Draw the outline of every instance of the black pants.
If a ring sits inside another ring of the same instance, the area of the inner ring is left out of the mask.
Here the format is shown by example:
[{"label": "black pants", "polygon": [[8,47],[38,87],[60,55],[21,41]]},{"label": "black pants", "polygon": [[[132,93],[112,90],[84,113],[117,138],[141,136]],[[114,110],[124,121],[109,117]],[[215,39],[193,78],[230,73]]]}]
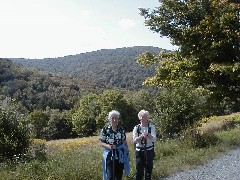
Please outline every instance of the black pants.
[{"label": "black pants", "polygon": [[[142,180],[145,174],[145,179],[146,180],[151,180],[151,176],[153,167],[154,153],[154,149],[150,149],[152,150],[142,151],[136,151],[136,180]],[[145,170],[145,173],[144,172]]]},{"label": "black pants", "polygon": [[[106,160],[106,168],[107,180],[121,180],[123,175],[124,163],[119,163],[119,160],[118,159],[113,162],[115,163],[114,166],[115,166],[114,170],[114,174],[115,178],[113,178],[113,167],[112,152],[109,152]],[[118,154],[118,152],[116,152],[117,157],[119,157]]]}]

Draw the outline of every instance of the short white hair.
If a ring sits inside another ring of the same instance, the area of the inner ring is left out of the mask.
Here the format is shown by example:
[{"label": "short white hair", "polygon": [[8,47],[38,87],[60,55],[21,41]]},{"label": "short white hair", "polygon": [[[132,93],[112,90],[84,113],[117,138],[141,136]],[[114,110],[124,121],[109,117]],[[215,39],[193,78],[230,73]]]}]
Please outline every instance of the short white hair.
[{"label": "short white hair", "polygon": [[112,117],[117,116],[119,118],[120,117],[120,113],[116,110],[113,110],[109,112],[108,116],[108,120],[111,121],[112,119]]},{"label": "short white hair", "polygon": [[145,110],[141,110],[138,114],[138,117],[140,121],[144,115],[147,115],[149,118],[150,116],[149,112]]}]

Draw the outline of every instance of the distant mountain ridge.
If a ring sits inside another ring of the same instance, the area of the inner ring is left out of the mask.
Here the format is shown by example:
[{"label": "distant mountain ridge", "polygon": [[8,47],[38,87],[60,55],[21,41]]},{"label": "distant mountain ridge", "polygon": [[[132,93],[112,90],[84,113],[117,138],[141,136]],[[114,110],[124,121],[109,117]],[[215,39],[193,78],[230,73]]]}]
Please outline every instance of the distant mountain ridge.
[{"label": "distant mountain ridge", "polygon": [[151,52],[154,54],[158,54],[161,49],[157,47],[147,46],[137,46],[133,47],[129,47],[113,49],[105,49],[96,51],[61,57],[55,58],[35,59],[31,59],[15,58],[10,60],[15,62],[20,63],[27,67],[31,67],[38,68],[42,70],[51,72],[60,73],[73,77],[80,78],[81,80],[85,80],[94,82],[101,86],[103,85],[107,87],[113,86],[123,88],[134,90],[138,90],[143,88],[142,83],[146,77],[152,76],[154,72],[153,67],[145,68],[136,63],[136,58],[138,55],[147,51]]}]

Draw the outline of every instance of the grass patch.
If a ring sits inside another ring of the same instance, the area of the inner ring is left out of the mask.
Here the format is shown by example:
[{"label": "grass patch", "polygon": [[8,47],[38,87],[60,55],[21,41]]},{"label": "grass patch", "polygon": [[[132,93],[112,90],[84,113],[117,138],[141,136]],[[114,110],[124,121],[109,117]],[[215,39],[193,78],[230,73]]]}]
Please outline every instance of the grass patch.
[{"label": "grass patch", "polygon": [[[13,163],[4,163],[0,164],[0,171],[1,179],[11,180],[14,179],[58,179],[69,180],[67,179],[96,180],[102,179],[102,148],[97,145],[99,136],[94,137],[51,141],[47,142],[40,140],[35,140],[31,152],[36,156],[28,161],[22,161],[20,160]],[[234,148],[240,144],[240,126],[235,126],[231,129],[222,129],[224,128],[215,129],[210,132],[209,129],[198,137],[192,137],[175,139],[163,141],[158,140],[155,144],[155,151],[156,153],[153,172],[153,179],[158,179],[169,175],[175,172],[193,168],[197,166],[205,163],[210,159],[212,159],[224,152]],[[127,136],[130,152],[131,173],[129,177],[124,177],[123,180],[134,179],[135,172],[135,154],[132,141],[132,133],[128,133]],[[210,118],[206,123],[216,124],[226,118],[236,122],[239,122],[240,113],[229,116],[219,117],[214,120]],[[196,145],[198,142],[200,145]],[[39,155],[42,158],[38,158]]]},{"label": "grass patch", "polygon": [[226,130],[231,129],[237,126],[239,126],[240,122],[240,112],[236,113],[234,113],[230,115],[220,116],[213,116],[208,118],[204,118],[200,121],[200,125],[197,129],[203,133],[211,132],[216,131]]}]

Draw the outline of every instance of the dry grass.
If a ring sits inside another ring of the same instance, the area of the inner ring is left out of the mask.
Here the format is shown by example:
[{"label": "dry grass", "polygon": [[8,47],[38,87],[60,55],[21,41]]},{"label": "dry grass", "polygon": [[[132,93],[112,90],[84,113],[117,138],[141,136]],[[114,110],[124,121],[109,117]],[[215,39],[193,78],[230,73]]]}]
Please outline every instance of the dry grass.
[{"label": "dry grass", "polygon": [[239,125],[240,123],[240,113],[234,113],[230,115],[220,116],[214,116],[207,118],[203,118],[200,122],[200,124],[197,130],[202,133],[200,134],[206,133],[210,133],[223,130],[227,130]]},{"label": "dry grass", "polygon": [[77,151],[85,147],[93,147],[98,145],[98,139],[100,139],[96,136],[94,137],[88,138],[84,138],[68,139],[54,140],[46,142],[46,146],[48,151],[48,154],[52,154],[50,153],[57,151],[67,152],[72,151],[72,150]]}]

